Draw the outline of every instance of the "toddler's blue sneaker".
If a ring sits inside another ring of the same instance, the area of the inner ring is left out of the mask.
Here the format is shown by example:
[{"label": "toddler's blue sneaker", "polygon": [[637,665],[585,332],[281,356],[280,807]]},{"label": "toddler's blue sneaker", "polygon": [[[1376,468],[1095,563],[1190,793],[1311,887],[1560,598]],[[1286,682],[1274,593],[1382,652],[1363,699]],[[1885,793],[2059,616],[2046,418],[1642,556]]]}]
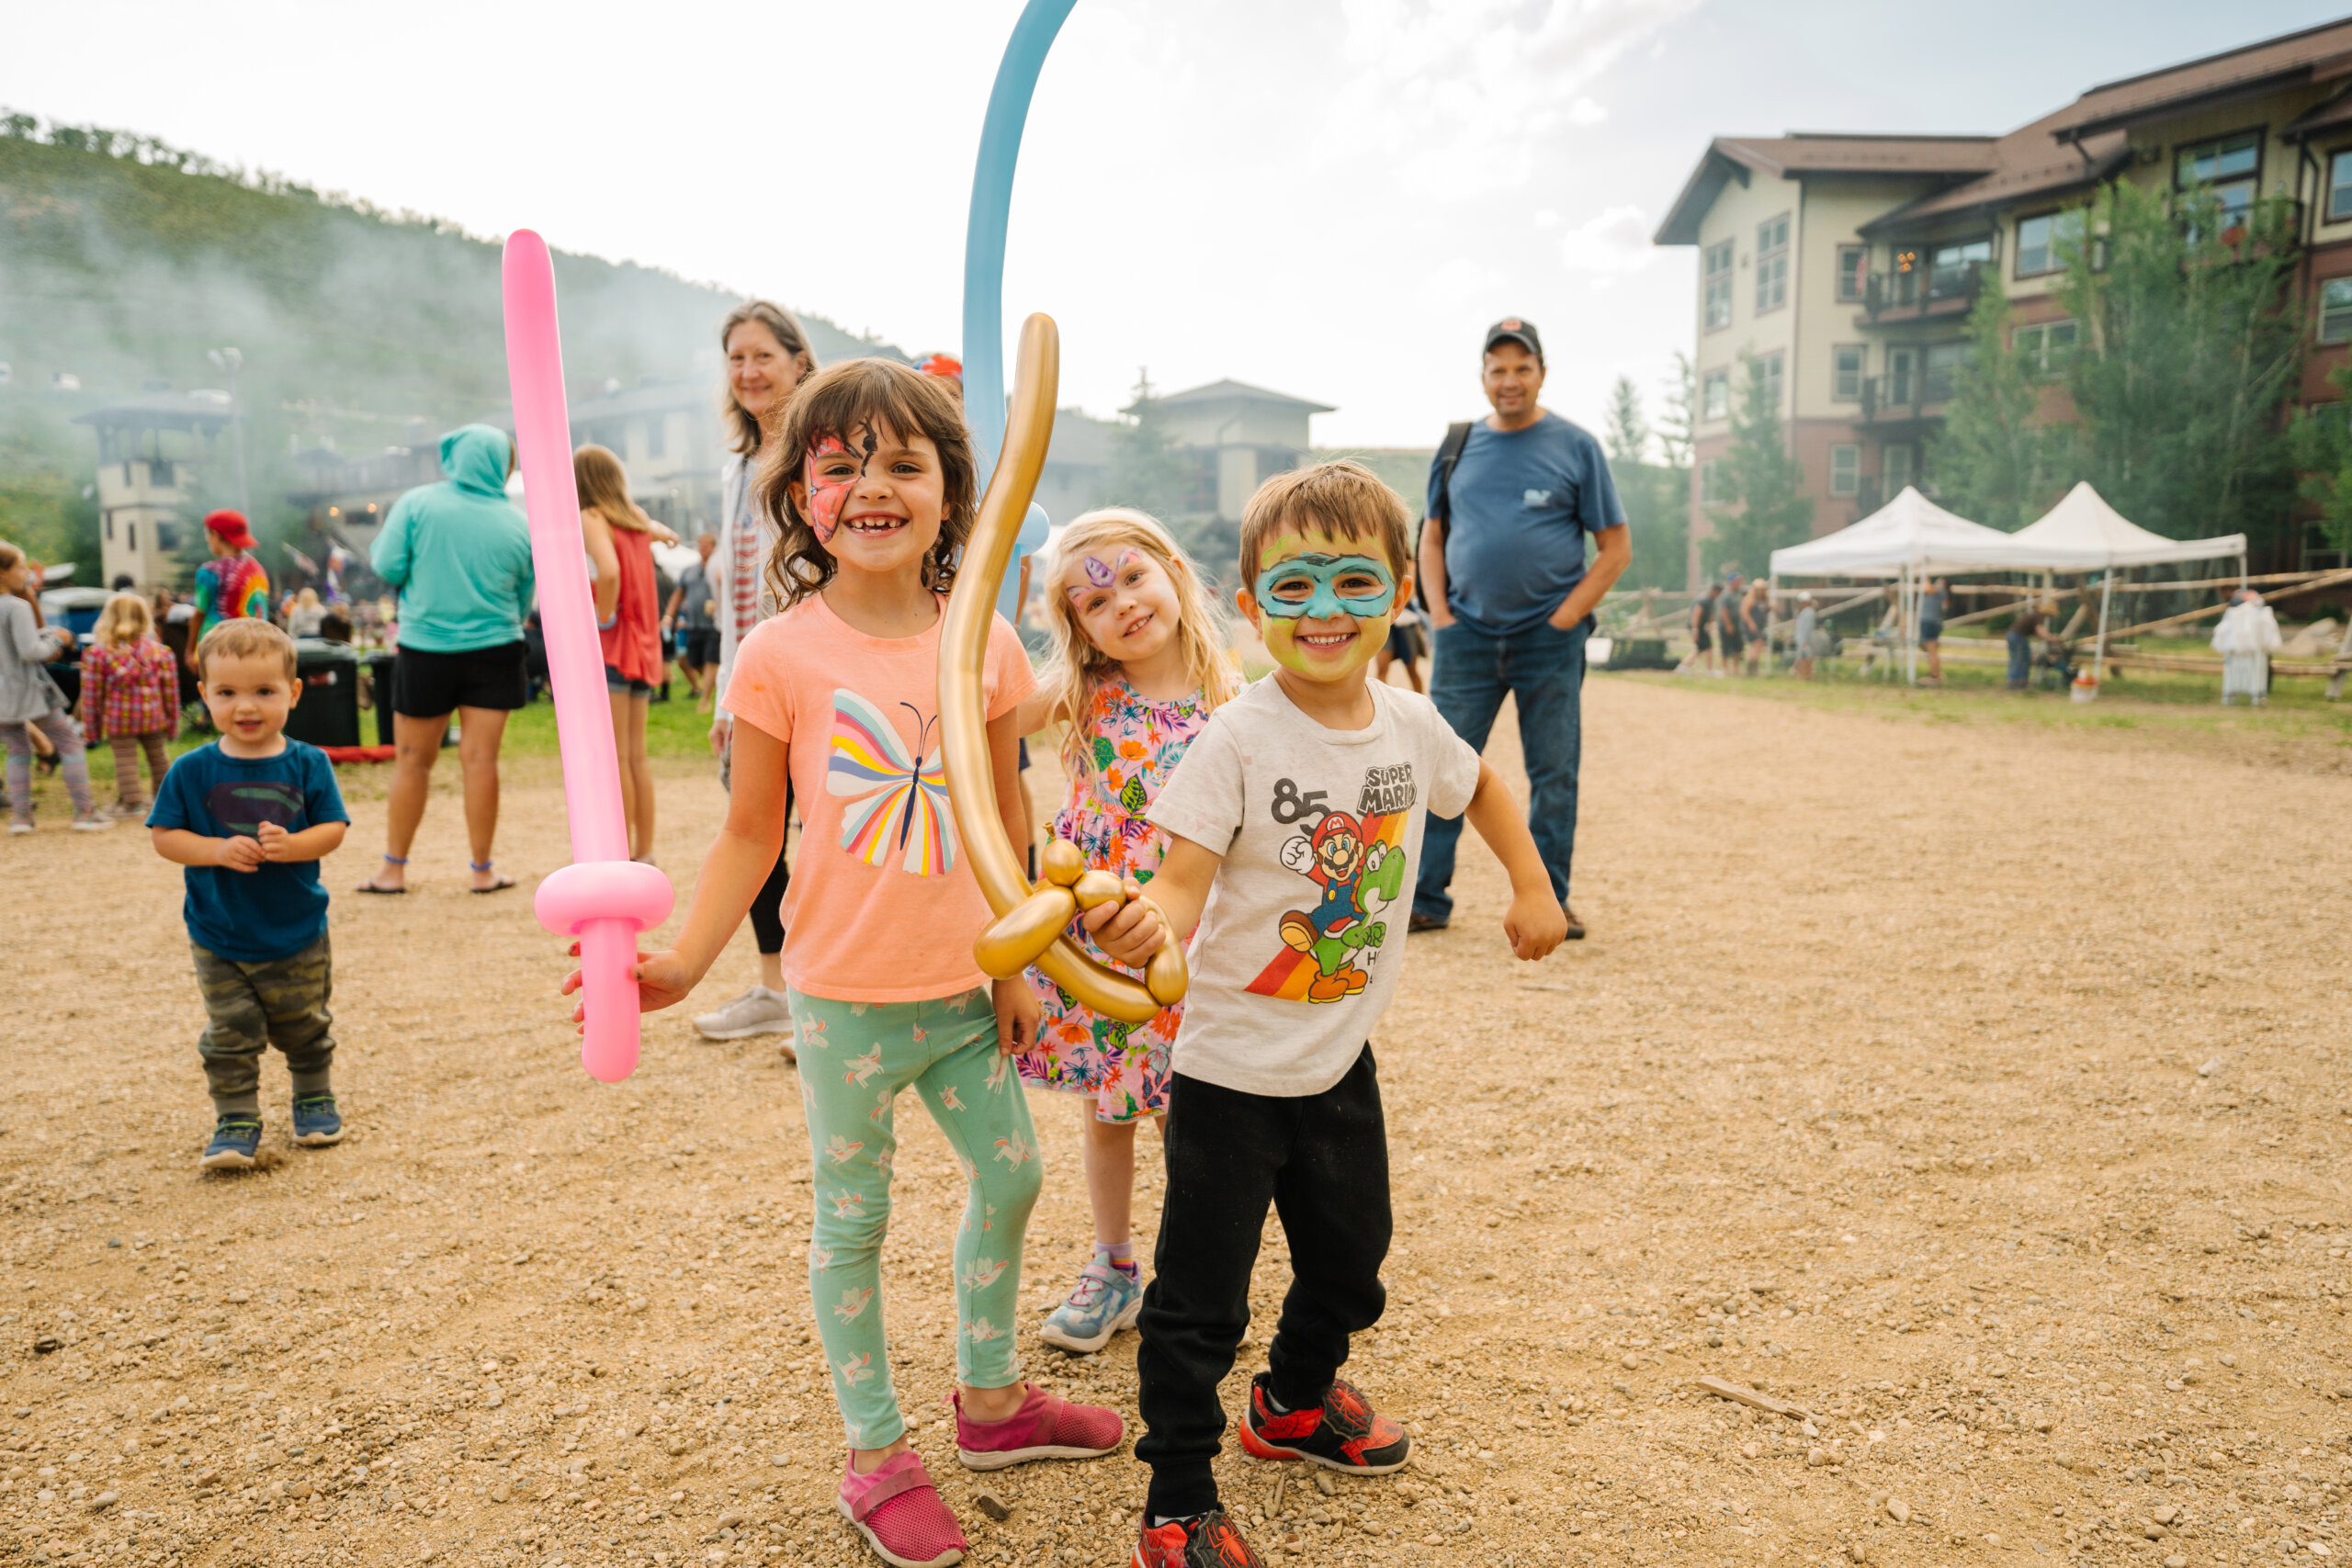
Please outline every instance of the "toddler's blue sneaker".
[{"label": "toddler's blue sneaker", "polygon": [[292,1103],[293,1140],[299,1146],[322,1147],[337,1144],[344,1135],[344,1127],[334,1097],[330,1093],[295,1098]]},{"label": "toddler's blue sneaker", "polygon": [[244,1113],[226,1113],[220,1117],[210,1141],[201,1158],[201,1168],[209,1169],[245,1170],[254,1167],[264,1124],[258,1117]]},{"label": "toddler's blue sneaker", "polygon": [[1087,1354],[1102,1349],[1119,1330],[1134,1326],[1141,1309],[1143,1286],[1139,1278],[1132,1278],[1100,1256],[1085,1265],[1069,1297],[1051,1313],[1040,1334],[1045,1342],[1073,1353]]}]

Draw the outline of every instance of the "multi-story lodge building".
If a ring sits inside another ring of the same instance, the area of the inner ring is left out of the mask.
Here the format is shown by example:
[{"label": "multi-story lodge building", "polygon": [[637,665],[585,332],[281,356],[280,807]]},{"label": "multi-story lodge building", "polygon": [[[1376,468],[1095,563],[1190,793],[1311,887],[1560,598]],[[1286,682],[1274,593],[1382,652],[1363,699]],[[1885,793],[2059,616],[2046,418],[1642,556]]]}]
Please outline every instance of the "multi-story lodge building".
[{"label": "multi-story lodge building", "polygon": [[2309,402],[2336,398],[2327,379],[2352,344],[2352,20],[2344,20],[2092,88],[2064,108],[2000,136],[1821,134],[1715,138],[1655,235],[1657,244],[1698,247],[1696,468],[1690,499],[1694,581],[1713,469],[1727,447],[1743,360],[1751,355],[1780,402],[1813,500],[1817,535],[1855,522],[1923,474],[1927,448],[1970,350],[1965,323],[1986,276],[1997,276],[2010,300],[2010,341],[2052,368],[2072,350],[2077,329],[2053,296],[2067,232],[2102,181],[2211,189],[2227,211],[2244,211],[2259,195],[2293,200],[2302,251],[2297,284],[2314,341],[2298,396]]}]

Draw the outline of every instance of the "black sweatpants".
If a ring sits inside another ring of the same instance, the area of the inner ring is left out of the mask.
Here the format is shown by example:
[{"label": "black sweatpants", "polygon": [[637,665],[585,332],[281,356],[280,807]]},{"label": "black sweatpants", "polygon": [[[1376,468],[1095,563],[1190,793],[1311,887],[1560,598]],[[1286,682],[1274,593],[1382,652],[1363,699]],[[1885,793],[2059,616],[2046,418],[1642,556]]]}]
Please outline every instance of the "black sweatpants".
[{"label": "black sweatpants", "polygon": [[1295,1269],[1269,1357],[1273,1397],[1293,1410],[1318,1404],[1349,1355],[1350,1337],[1378,1321],[1385,1303],[1379,1273],[1392,1237],[1386,1143],[1374,1055],[1369,1043],[1340,1082],[1317,1095],[1281,1099],[1241,1092],[1177,1074],[1171,1077],[1164,1146],[1166,1190],[1151,1282],[1139,1318],[1139,1407],[1146,1430],[1135,1451],[1153,1471],[1146,1507],[1151,1517],[1182,1517],[1204,1511],[1219,1502],[1212,1469],[1227,1424],[1218,1393],[1249,1319],[1249,1288],[1270,1202],[1280,1216]]}]

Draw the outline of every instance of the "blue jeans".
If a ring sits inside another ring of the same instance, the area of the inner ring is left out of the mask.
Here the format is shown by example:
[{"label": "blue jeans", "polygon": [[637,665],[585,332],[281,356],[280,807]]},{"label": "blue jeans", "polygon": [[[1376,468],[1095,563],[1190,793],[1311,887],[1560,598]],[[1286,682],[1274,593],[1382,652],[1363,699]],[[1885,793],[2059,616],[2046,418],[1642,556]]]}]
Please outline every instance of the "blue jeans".
[{"label": "blue jeans", "polygon": [[[1459,622],[1434,629],[1434,658],[1430,697],[1459,738],[1482,753],[1506,693],[1516,700],[1522,753],[1531,785],[1530,827],[1555,894],[1565,904],[1568,897],[1577,807],[1577,778],[1580,757],[1580,698],[1589,622],[1564,633],[1543,622],[1531,630],[1495,637]],[[1428,818],[1412,913],[1442,923],[1450,917],[1453,903],[1448,894],[1463,818]]]},{"label": "blue jeans", "polygon": [[2028,635],[2012,630],[2007,634],[2007,683],[2011,690],[2025,690],[2030,683],[2031,654],[2031,641]]}]

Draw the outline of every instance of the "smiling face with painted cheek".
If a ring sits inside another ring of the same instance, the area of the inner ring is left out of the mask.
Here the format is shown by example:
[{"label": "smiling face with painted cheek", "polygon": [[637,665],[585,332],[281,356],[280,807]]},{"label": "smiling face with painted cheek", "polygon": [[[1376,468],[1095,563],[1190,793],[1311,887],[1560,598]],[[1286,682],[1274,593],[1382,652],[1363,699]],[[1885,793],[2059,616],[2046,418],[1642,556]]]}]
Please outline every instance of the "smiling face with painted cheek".
[{"label": "smiling face with painted cheek", "polygon": [[1409,582],[1408,576],[1400,581],[1375,541],[1341,539],[1319,532],[1283,534],[1265,543],[1256,581],[1244,593],[1244,608],[1260,629],[1270,656],[1285,668],[1312,681],[1339,681],[1370,662],[1385,641],[1400,593]]},{"label": "smiling face with painted cheek", "polygon": [[1136,546],[1104,546],[1064,564],[1059,580],[1078,626],[1090,643],[1105,656],[1123,664],[1147,660],[1161,651],[1176,630],[1181,613],[1176,588],[1163,563]]},{"label": "smiling face with painted cheek", "polygon": [[900,436],[886,428],[859,427],[843,435],[820,435],[805,455],[802,480],[794,485],[794,500],[821,545],[842,566],[886,573],[920,560],[938,539],[944,514],[944,473],[934,443],[921,434]]}]

